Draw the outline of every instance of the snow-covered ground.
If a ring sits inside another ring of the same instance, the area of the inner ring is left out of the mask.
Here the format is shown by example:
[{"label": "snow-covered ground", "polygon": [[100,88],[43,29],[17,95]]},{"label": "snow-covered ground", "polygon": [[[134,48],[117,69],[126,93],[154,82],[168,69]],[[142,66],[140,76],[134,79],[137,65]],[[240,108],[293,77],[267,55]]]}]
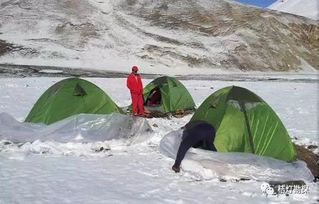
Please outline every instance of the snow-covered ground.
[{"label": "snow-covered ground", "polygon": [[319,20],[319,0],[278,0],[267,8],[297,15],[302,16],[316,20]]},{"label": "snow-covered ground", "polygon": [[[153,129],[145,141],[136,143],[127,142],[125,138],[108,141],[81,142],[69,141],[60,142],[55,140],[45,141],[38,140],[16,144],[0,139],[0,203],[133,203],[263,203],[275,202],[286,203],[313,203],[318,201],[318,185],[309,181],[309,172],[301,161],[289,164],[275,160],[248,155],[224,154],[219,153],[211,154],[205,151],[193,150],[182,163],[183,171],[179,174],[174,173],[170,168],[173,163],[168,151],[160,147],[160,143],[165,144],[164,137],[168,138],[189,121],[191,114],[183,118],[159,118],[145,119]],[[253,81],[249,82],[190,80],[181,81],[190,92],[198,106],[212,93],[220,88],[231,85],[241,86],[251,90],[268,102],[277,113],[287,128],[294,142],[299,144],[318,145],[318,84],[313,82],[291,82]],[[39,96],[49,87],[63,78],[40,78],[0,78],[0,111],[8,114],[0,114],[1,120],[11,114],[17,125],[22,122]],[[298,194],[273,196],[264,194],[260,188],[264,181],[284,181],[290,178],[303,179],[310,191],[306,194]],[[127,106],[130,102],[130,97],[125,85],[125,78],[89,78],[88,80],[98,85],[120,106]],[[143,80],[145,85],[151,80]],[[243,178],[250,180],[239,180]]]}]

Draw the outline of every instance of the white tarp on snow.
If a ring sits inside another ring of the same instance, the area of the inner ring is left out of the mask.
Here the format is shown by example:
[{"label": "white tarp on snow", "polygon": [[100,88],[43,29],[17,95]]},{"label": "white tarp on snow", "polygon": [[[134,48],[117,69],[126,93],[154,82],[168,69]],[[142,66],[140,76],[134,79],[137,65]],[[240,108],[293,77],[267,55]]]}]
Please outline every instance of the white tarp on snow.
[{"label": "white tarp on snow", "polygon": [[[283,181],[281,182],[296,180],[312,181],[313,177],[309,169],[307,168],[305,163],[301,161],[290,163],[267,157],[262,157],[257,155],[246,153],[224,153],[208,151],[200,149],[191,148],[187,153],[182,163],[182,167],[184,171],[196,172],[197,173],[208,179],[216,176],[220,178],[229,179],[251,179],[261,181]],[[182,134],[182,130],[180,129],[167,134],[160,142],[160,151],[168,157],[175,159],[181,140]]]},{"label": "white tarp on snow", "polygon": [[150,135],[152,129],[148,123],[144,118],[134,117],[115,113],[107,115],[89,114],[81,114],[70,117],[50,125],[38,124],[19,122],[7,113],[0,113],[0,140],[7,140],[18,143],[32,142],[38,140],[42,141],[69,142],[76,142],[80,143],[87,142],[95,142],[116,139],[126,139],[130,142],[133,143],[145,141]]}]

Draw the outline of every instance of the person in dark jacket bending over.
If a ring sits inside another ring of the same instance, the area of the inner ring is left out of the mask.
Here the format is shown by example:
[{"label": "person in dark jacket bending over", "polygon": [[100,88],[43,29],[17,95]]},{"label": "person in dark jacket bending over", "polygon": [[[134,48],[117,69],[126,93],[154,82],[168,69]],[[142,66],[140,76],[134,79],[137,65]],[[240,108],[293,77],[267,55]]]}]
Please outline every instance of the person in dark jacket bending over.
[{"label": "person in dark jacket bending over", "polygon": [[183,133],[182,140],[179,147],[174,165],[172,166],[172,170],[176,172],[176,173],[180,172],[180,167],[182,160],[183,160],[186,153],[189,149],[191,147],[195,147],[195,148],[199,147],[206,150],[216,151],[216,149],[213,143],[214,142],[215,134],[215,130],[213,126],[207,122],[198,120],[199,121],[192,121],[185,125],[185,127]]}]

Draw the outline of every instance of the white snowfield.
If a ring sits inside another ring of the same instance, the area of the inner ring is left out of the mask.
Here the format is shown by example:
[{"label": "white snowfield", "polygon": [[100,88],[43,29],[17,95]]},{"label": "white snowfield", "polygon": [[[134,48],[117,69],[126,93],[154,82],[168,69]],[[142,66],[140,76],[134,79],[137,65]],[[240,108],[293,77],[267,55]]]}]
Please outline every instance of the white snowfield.
[{"label": "white snowfield", "polygon": [[319,20],[319,0],[278,0],[268,7],[269,9],[276,10],[301,16],[302,16],[316,20]]},{"label": "white snowfield", "polygon": [[[302,161],[289,163],[249,154],[208,152],[203,150],[191,149],[183,160],[181,173],[177,174],[171,170],[181,133],[180,128],[190,121],[191,115],[181,118],[159,118],[145,119],[119,115],[97,116],[81,114],[48,126],[22,123],[35,102],[44,91],[62,78],[43,78],[0,78],[0,203],[146,203],[295,203],[313,203],[319,200],[318,185],[312,182],[310,172]],[[278,114],[284,123],[295,143],[318,145],[318,85],[313,82],[251,82],[203,81],[187,80],[182,82],[190,92],[198,106],[213,92],[223,87],[233,85],[245,87],[262,97]],[[120,106],[127,106],[131,100],[123,78],[89,78],[88,80],[98,85]],[[261,188],[264,182],[290,180],[303,180],[308,190],[305,194],[294,193],[289,195],[266,195]],[[146,84],[151,80],[142,80]]]}]

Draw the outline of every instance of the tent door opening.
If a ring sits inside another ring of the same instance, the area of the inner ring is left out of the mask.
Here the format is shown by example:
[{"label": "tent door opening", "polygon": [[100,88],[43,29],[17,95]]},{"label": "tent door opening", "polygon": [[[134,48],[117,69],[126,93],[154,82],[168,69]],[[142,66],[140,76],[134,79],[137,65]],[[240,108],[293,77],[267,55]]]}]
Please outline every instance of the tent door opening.
[{"label": "tent door opening", "polygon": [[153,89],[148,96],[145,104],[147,106],[153,107],[156,106],[160,106],[161,104],[161,93],[159,88],[157,87]]}]

